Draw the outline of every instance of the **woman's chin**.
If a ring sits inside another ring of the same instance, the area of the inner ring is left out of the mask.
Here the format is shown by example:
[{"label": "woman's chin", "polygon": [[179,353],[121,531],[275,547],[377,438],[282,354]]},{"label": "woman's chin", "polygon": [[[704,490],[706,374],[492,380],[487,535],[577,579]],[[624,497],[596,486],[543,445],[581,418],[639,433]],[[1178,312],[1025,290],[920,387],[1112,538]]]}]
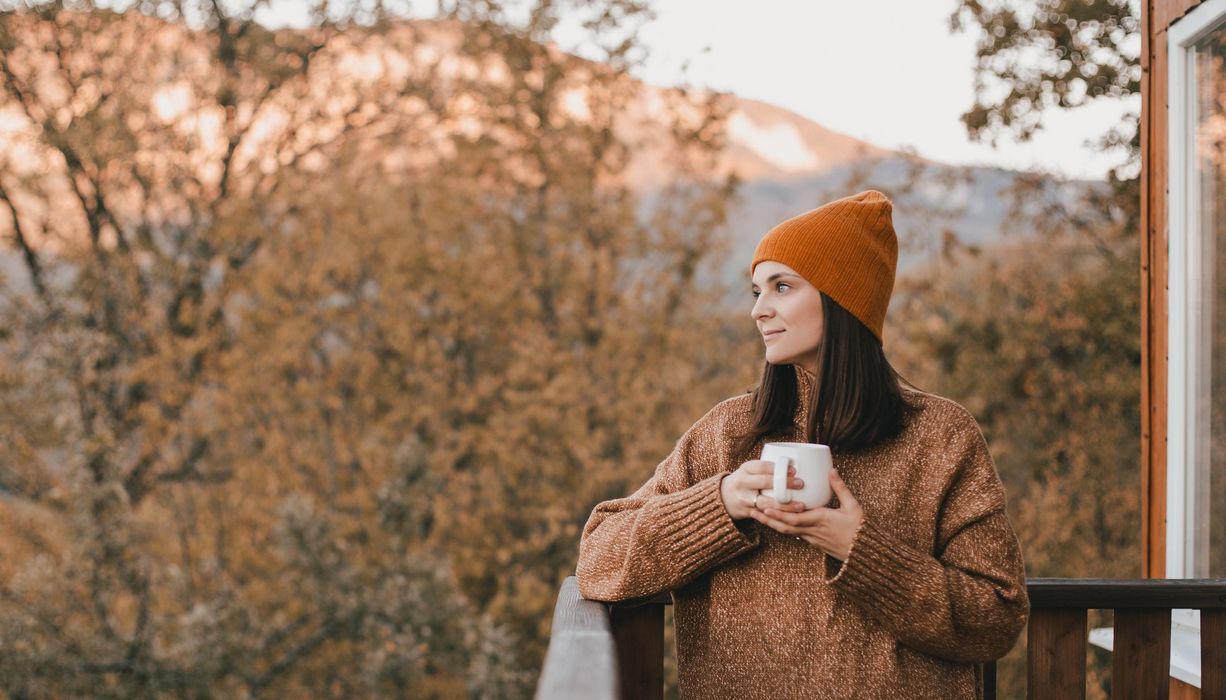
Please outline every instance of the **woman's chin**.
[{"label": "woman's chin", "polygon": [[769,363],[774,365],[791,364],[793,363],[794,359],[781,353],[773,353],[768,350],[765,355],[765,360]]}]

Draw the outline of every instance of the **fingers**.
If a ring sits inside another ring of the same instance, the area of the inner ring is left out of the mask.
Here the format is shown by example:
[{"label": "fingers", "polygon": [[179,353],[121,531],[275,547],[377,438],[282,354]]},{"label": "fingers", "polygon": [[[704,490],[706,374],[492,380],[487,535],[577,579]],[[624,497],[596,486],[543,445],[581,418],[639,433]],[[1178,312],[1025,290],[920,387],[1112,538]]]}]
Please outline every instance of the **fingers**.
[{"label": "fingers", "polygon": [[832,489],[839,500],[840,504],[856,504],[856,500],[836,470],[832,469],[829,473],[829,479]]},{"label": "fingers", "polygon": [[[773,489],[774,464],[764,460],[749,460],[741,465],[737,471],[741,472],[739,479],[744,488],[759,490]],[[789,466],[788,473],[788,489],[799,489],[804,487],[804,481],[796,477],[796,471],[794,466]]]},{"label": "fingers", "polygon": [[778,509],[772,512],[763,506],[763,499],[759,498],[759,507],[767,516],[789,526],[804,527],[809,527],[823,523],[827,518],[831,509],[822,507],[794,512]]},{"label": "fingers", "polygon": [[773,463],[763,460],[750,460],[745,462],[740,466],[740,470],[748,474],[773,474]]},{"label": "fingers", "polygon": [[[743,463],[739,468],[750,474],[773,475],[774,471],[774,463],[766,460],[750,460]],[[794,466],[789,466],[788,471],[788,476],[794,476],[796,471]]]},{"label": "fingers", "polygon": [[[742,485],[746,488],[756,490],[765,490],[774,489],[773,476],[765,475],[749,475],[743,477]],[[803,488],[804,481],[794,477],[789,479],[787,488],[792,489],[798,489]]]},{"label": "fingers", "polygon": [[769,476],[755,475],[746,475],[743,482],[746,488],[756,491],[773,488],[773,478]]},{"label": "fingers", "polygon": [[781,533],[792,535],[813,535],[834,526],[834,522],[829,519],[838,511],[823,507],[797,512],[789,512],[776,507],[769,508],[763,507],[763,498],[759,498],[759,509],[751,512],[751,517]]},{"label": "fingers", "polygon": [[770,508],[785,513],[800,512],[804,510],[804,504],[798,501],[794,501],[786,504],[781,504],[771,497],[756,491],[751,490],[741,495],[740,500],[748,510],[756,508],[759,512]]},{"label": "fingers", "polygon": [[791,514],[785,514],[781,513],[777,510],[773,511],[777,517],[773,517],[760,510],[751,512],[752,517],[756,520],[764,524],[781,533],[791,535],[799,535],[803,530],[779,518]]},{"label": "fingers", "polygon": [[763,494],[758,496],[757,501],[757,510],[764,511],[770,509],[782,512],[799,512],[804,510],[804,504],[798,501],[793,501],[786,504],[780,504],[769,496]]}]

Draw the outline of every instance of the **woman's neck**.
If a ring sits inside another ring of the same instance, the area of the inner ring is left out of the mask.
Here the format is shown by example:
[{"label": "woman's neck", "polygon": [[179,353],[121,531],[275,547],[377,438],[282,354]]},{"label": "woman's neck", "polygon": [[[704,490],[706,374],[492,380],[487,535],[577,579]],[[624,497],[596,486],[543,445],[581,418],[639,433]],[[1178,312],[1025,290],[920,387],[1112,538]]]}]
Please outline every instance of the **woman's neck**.
[{"label": "woman's neck", "polygon": [[815,399],[818,379],[814,370],[802,365],[793,365],[797,382],[798,401],[795,408],[794,419],[797,424],[805,424],[807,416],[806,412],[809,403]]}]

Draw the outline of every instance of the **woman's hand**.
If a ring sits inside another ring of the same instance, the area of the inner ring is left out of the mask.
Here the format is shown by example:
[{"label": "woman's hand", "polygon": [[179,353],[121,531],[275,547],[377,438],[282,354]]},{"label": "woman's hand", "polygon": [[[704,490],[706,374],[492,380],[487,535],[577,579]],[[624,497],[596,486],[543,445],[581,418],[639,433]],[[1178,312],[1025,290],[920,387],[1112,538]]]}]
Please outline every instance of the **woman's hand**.
[{"label": "woman's hand", "polygon": [[770,507],[763,504],[763,499],[759,499],[760,510],[751,512],[754,519],[784,534],[796,536],[841,561],[845,561],[850,553],[851,545],[863,519],[863,509],[834,469],[830,473],[830,483],[835,495],[839,498],[840,508],[820,507],[798,513],[784,511],[771,501]]},{"label": "woman's hand", "polygon": [[[805,507],[799,502],[779,504],[769,497],[758,493],[764,489],[773,489],[774,463],[764,460],[750,460],[741,464],[739,468],[721,480],[720,489],[723,505],[734,520],[749,518],[752,512],[759,512],[763,509],[769,507],[779,512],[798,513]],[[803,480],[795,477],[795,467],[789,466],[788,475],[788,489],[799,489],[803,487]]]}]

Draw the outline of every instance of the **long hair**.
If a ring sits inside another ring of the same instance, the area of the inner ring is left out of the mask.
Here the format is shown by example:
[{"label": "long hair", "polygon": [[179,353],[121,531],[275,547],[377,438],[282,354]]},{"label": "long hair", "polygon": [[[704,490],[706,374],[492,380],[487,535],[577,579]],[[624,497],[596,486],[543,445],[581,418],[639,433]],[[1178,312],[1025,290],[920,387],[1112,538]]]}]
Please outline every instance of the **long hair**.
[{"label": "long hair", "polygon": [[[821,296],[825,327],[817,367],[813,369],[818,382],[814,388],[816,399],[807,410],[806,441],[824,443],[837,451],[849,451],[871,446],[883,440],[896,436],[903,430],[910,407],[902,392],[903,379],[889,363],[878,338],[858,319],[824,293]],[[796,370],[789,365],[776,365],[766,362],[761,381],[753,390],[751,423],[747,432],[736,436],[736,450],[742,453],[764,436],[779,436],[791,432],[793,417],[799,397]]]}]

